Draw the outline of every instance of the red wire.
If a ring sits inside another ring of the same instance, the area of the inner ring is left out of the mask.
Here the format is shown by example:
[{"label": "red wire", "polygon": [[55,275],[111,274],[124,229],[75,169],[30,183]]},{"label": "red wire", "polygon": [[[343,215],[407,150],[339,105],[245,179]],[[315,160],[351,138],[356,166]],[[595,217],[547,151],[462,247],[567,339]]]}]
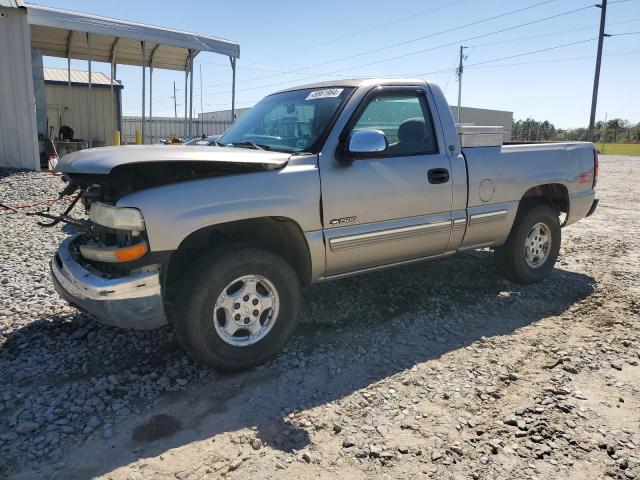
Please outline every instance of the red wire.
[{"label": "red wire", "polygon": [[73,197],[69,196],[64,196],[66,197],[59,198],[45,199],[37,201],[33,203],[28,204],[12,205],[7,205],[8,208],[4,207],[0,207],[6,210],[15,209],[22,209],[31,208],[39,205],[43,205],[47,204],[50,205],[60,200],[69,199]]}]

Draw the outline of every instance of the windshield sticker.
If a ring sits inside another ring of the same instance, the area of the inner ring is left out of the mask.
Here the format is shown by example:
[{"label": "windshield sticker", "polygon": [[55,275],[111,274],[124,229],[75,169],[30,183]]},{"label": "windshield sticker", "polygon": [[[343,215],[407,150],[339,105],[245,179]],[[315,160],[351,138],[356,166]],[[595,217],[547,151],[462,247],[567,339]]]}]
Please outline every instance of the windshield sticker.
[{"label": "windshield sticker", "polygon": [[324,98],[334,98],[340,96],[344,89],[342,88],[334,88],[330,89],[315,90],[309,93],[305,100],[312,100]]}]

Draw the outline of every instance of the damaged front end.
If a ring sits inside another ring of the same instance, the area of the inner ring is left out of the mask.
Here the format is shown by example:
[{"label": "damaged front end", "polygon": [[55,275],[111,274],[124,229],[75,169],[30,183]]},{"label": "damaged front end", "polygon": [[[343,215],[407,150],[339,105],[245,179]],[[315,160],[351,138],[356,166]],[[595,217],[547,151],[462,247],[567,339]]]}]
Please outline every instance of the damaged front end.
[{"label": "damaged front end", "polygon": [[[104,324],[123,328],[142,329],[156,328],[167,323],[162,284],[163,267],[169,260],[171,252],[150,252],[143,215],[138,209],[116,205],[120,198],[141,188],[149,188],[148,181],[141,185],[131,180],[124,181],[117,175],[99,175],[65,174],[68,185],[63,192],[64,196],[75,195],[71,206],[60,216],[47,215],[52,221],[47,226],[62,222],[72,225],[77,232],[61,244],[51,264],[54,285],[59,294],[72,305]],[[81,200],[88,218],[80,219],[71,217],[69,211]]]},{"label": "damaged front end", "polygon": [[142,330],[157,328],[167,323],[162,288],[162,264],[168,260],[168,255],[150,254],[141,213],[134,209],[119,209],[111,205],[94,202],[89,209],[90,220],[84,224],[85,228],[62,242],[51,263],[52,276],[56,290],[69,303],[102,323],[112,326]]},{"label": "damaged front end", "polygon": [[[58,166],[68,184],[60,196],[74,199],[62,215],[56,216],[47,211],[39,214],[52,221],[40,225],[49,226],[61,222],[70,224],[77,232],[61,244],[51,264],[53,280],[58,293],[71,304],[105,324],[132,329],[152,329],[168,323],[165,309],[167,268],[173,252],[151,252],[143,212],[135,208],[118,206],[119,201],[132,193],[176,183],[220,176],[261,171],[282,167],[287,161],[282,157],[267,163],[259,161],[194,161],[186,160],[174,161],[126,163],[121,157],[127,152],[136,152],[136,158],[158,151],[146,149],[125,150],[122,146],[122,150],[98,149],[103,152],[77,153],[64,157]],[[83,205],[87,219],[73,218],[70,213],[79,201]],[[118,157],[118,162],[103,168],[99,160],[106,154]],[[243,152],[225,152],[226,157],[237,156]],[[170,148],[157,153],[167,154],[175,151]]]}]

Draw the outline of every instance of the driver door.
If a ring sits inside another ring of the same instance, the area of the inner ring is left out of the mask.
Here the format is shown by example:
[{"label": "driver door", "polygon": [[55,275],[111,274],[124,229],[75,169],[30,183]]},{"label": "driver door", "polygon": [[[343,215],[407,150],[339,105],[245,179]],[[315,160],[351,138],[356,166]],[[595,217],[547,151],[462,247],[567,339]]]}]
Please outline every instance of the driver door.
[{"label": "driver door", "polygon": [[[320,159],[323,217],[326,254],[326,276],[330,277],[441,254],[446,251],[452,228],[451,212],[453,188],[449,174],[451,168],[440,129],[434,128],[432,113],[435,109],[428,90],[423,87],[377,87],[360,100],[351,117],[341,134],[337,149],[322,152]],[[349,155],[348,159],[340,157],[348,153],[348,140],[353,132],[365,129],[383,131],[389,146],[385,151],[377,154]]]}]

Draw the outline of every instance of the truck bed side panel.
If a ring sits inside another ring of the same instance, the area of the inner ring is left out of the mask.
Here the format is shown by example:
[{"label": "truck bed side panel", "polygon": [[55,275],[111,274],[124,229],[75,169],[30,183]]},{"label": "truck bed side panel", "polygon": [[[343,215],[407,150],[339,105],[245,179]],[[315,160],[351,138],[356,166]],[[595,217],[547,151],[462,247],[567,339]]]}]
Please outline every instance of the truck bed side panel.
[{"label": "truck bed side panel", "polygon": [[584,174],[591,180],[593,173],[593,145],[589,143],[577,143],[561,144],[534,144],[510,145],[499,147],[486,147],[463,149],[467,164],[469,184],[468,209],[469,222],[468,230],[462,245],[463,248],[481,244],[500,245],[505,241],[513,223],[519,202],[528,190],[539,185],[552,184],[560,184],[566,188],[569,196],[570,208],[567,224],[572,223],[583,217],[591,206],[594,194],[591,181],[584,182]]}]

